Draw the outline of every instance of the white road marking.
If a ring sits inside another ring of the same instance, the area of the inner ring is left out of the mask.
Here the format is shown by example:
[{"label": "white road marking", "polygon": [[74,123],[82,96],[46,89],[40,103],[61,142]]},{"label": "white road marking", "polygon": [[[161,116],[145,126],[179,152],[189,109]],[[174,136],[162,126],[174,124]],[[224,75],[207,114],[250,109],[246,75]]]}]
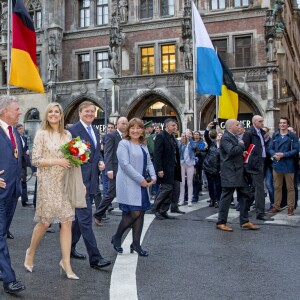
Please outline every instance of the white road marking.
[{"label": "white road marking", "polygon": [[294,226],[298,226],[298,222],[300,221],[300,216],[297,211],[296,209],[295,214],[294,216],[288,216],[287,212],[287,208],[279,213],[271,217],[274,218],[274,221],[265,221],[264,224],[277,225]]}]

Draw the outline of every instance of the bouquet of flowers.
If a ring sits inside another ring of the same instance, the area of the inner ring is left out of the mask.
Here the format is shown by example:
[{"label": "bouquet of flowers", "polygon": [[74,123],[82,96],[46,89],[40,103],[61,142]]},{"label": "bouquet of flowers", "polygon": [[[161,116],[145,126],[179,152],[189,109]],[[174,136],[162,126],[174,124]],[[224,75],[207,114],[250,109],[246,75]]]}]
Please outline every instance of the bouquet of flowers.
[{"label": "bouquet of flowers", "polygon": [[78,136],[67,143],[61,146],[61,150],[64,155],[65,158],[68,159],[71,164],[75,166],[80,166],[88,161],[91,152],[90,147],[91,147],[89,143],[83,140],[81,140],[79,136]]}]

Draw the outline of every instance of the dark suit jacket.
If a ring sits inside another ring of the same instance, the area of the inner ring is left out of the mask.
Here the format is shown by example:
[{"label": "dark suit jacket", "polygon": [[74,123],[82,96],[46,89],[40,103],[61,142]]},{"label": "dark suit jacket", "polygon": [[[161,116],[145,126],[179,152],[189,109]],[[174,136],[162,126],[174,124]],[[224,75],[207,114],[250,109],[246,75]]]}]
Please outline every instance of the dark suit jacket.
[{"label": "dark suit jacket", "polygon": [[[174,144],[171,140],[172,136],[164,130],[156,136],[154,143],[154,164],[156,172],[163,171],[164,175],[163,179],[160,179],[162,183],[169,184],[174,184],[174,179],[181,181],[181,173],[180,158],[178,146],[177,142],[175,140],[176,148],[174,150]],[[176,167],[175,169],[175,163],[177,160]]]},{"label": "dark suit jacket", "polygon": [[0,143],[1,147],[0,156],[0,170],[4,170],[4,174],[0,175],[4,179],[6,183],[6,189],[0,189],[0,201],[3,200],[8,201],[12,196],[15,187],[17,196],[18,198],[21,194],[21,182],[22,160],[22,149],[20,137],[17,131],[14,128],[14,131],[17,143],[18,151],[19,154],[17,159],[15,159],[13,146],[11,141],[2,128],[0,126]]},{"label": "dark suit jacket", "polygon": [[83,181],[86,187],[87,191],[87,195],[95,195],[98,189],[99,185],[99,176],[100,172],[98,166],[99,161],[104,161],[100,150],[100,136],[99,132],[96,128],[92,126],[95,134],[97,143],[96,149],[94,143],[92,140],[87,131],[84,127],[80,121],[73,125],[68,128],[74,139],[79,135],[81,139],[87,141],[91,144],[91,152],[90,156],[89,161],[81,166]]},{"label": "dark suit jacket", "polygon": [[[264,164],[264,160],[262,157],[262,147],[261,140],[254,127],[252,126],[244,133],[243,138],[243,139],[245,146],[246,151],[248,149],[250,144],[254,144],[255,146],[252,151],[247,164],[245,164],[245,167],[248,173],[258,173],[263,171]],[[264,137],[266,131],[260,130],[262,137]],[[267,150],[266,145],[265,148],[266,153],[267,155]],[[265,141],[264,140],[264,145],[265,145]]]},{"label": "dark suit jacket", "polygon": [[109,133],[105,136],[104,156],[105,168],[106,172],[111,171],[113,171],[113,174],[115,178],[118,170],[118,161],[116,153],[117,151],[118,145],[122,138],[117,130],[113,131],[115,132]]},{"label": "dark suit jacket", "polygon": [[238,143],[237,138],[232,134],[225,130],[220,143],[220,157],[221,179],[221,187],[240,187],[247,186],[244,176],[243,152],[245,149],[244,145]]},{"label": "dark suit jacket", "polygon": [[[31,167],[30,157],[26,153],[28,149],[27,137],[23,136],[20,136],[22,148],[22,168],[26,168],[27,166]],[[22,139],[24,142],[24,147],[22,141]]]}]

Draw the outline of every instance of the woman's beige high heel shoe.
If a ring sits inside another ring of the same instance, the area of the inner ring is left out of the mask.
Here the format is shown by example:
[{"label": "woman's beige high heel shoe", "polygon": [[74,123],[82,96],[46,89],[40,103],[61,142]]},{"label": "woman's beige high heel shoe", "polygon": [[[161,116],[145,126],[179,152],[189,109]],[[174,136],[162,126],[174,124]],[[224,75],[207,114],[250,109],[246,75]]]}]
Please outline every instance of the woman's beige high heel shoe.
[{"label": "woman's beige high heel shoe", "polygon": [[32,273],[33,271],[33,265],[31,265],[31,266],[26,263],[27,262],[28,252],[29,248],[28,250],[27,248],[26,253],[25,259],[24,266],[27,271]]},{"label": "woman's beige high heel shoe", "polygon": [[59,262],[60,269],[60,273],[61,275],[63,270],[65,272],[68,279],[79,280],[79,278],[75,273],[71,274],[68,274],[65,269],[62,261]]}]

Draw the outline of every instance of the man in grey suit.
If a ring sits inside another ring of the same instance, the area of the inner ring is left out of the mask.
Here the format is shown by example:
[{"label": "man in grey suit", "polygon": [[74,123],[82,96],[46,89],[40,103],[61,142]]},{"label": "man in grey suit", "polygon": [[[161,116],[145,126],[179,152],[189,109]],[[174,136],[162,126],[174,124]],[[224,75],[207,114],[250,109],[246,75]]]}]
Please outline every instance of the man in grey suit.
[{"label": "man in grey suit", "polygon": [[118,145],[122,138],[122,134],[125,133],[128,123],[127,117],[120,117],[117,122],[117,129],[113,132],[106,135],[104,151],[104,160],[106,168],[105,169],[107,175],[109,179],[108,189],[107,194],[105,194],[101,201],[99,206],[94,214],[95,221],[96,225],[101,226],[103,225],[102,218],[109,206],[112,202],[116,196],[116,176],[118,169],[118,161],[116,153],[117,151]]},{"label": "man in grey suit", "polygon": [[245,179],[243,158],[245,153],[245,148],[244,143],[241,139],[239,142],[237,134],[239,130],[238,121],[234,119],[228,119],[225,124],[226,129],[220,143],[220,155],[221,177],[222,192],[219,207],[219,212],[217,226],[216,224],[217,229],[224,231],[233,231],[233,229],[226,225],[231,201],[235,188],[240,194],[240,225],[242,229],[256,230],[260,228],[249,222],[248,215],[248,205],[250,188]]}]

